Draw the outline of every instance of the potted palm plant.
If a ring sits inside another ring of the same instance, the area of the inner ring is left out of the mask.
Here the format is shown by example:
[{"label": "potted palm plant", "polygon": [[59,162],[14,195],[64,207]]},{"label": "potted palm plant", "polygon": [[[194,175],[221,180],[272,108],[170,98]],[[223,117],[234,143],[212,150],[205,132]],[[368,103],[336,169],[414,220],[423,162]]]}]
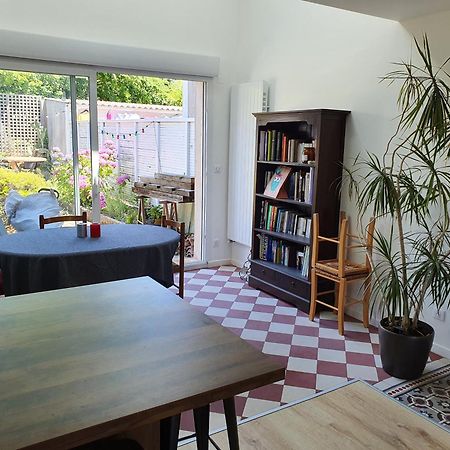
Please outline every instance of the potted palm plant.
[{"label": "potted palm plant", "polygon": [[398,105],[400,112],[395,133],[390,139],[382,157],[372,153],[357,156],[354,166],[345,169],[349,179],[349,195],[355,199],[360,218],[369,211],[377,220],[378,225],[374,237],[374,252],[372,257],[373,279],[372,299],[382,314],[379,330],[380,342],[380,354],[384,370],[391,375],[404,379],[414,379],[422,374],[433,343],[434,331],[430,325],[420,320],[424,306],[432,305],[438,310],[449,306],[450,282],[450,244],[449,233],[450,167],[448,163],[450,136],[450,75],[445,69],[448,59],[441,67],[434,67],[426,34],[421,43],[414,39],[418,63],[409,62],[396,63],[396,69],[382,79],[391,84],[399,83]]}]

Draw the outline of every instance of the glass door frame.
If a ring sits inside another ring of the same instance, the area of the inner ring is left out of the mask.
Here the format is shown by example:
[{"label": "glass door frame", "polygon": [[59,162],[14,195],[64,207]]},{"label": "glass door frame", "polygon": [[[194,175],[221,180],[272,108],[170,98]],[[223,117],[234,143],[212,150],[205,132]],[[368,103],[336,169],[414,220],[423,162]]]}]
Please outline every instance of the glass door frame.
[{"label": "glass door frame", "polygon": [[74,203],[76,214],[80,213],[80,203],[78,179],[78,157],[76,109],[76,77],[87,77],[89,88],[89,125],[91,160],[92,207],[92,222],[100,222],[99,174],[99,154],[98,131],[97,94],[97,70],[80,65],[65,63],[59,63],[0,56],[0,69],[16,71],[43,73],[66,76],[70,77],[71,124],[72,136],[72,149],[74,184]]}]

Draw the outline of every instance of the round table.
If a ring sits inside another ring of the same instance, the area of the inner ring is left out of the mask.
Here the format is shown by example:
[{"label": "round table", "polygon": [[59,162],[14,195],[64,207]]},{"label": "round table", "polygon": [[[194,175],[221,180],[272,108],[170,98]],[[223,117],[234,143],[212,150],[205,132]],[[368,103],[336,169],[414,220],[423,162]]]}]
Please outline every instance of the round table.
[{"label": "round table", "polygon": [[10,156],[6,157],[3,157],[2,160],[8,162],[11,168],[17,171],[21,169],[22,165],[26,165],[28,169],[34,170],[38,164],[47,161],[46,158],[41,157],[23,156]]},{"label": "round table", "polygon": [[179,240],[179,234],[173,230],[157,226],[117,224],[118,225],[102,225],[100,238],[77,238],[75,227],[67,227],[21,232],[0,237],[0,265],[3,275],[5,295],[14,295],[104,282],[142,276],[149,276],[167,287],[173,284],[172,262]]}]

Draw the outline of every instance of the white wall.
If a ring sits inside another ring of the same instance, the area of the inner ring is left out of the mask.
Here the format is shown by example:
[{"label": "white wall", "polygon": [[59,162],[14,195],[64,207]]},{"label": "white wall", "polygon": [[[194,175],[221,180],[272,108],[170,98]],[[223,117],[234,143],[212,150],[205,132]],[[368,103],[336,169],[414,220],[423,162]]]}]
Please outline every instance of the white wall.
[{"label": "white wall", "polygon": [[[442,13],[428,16],[406,22],[402,24],[408,32],[414,35],[420,40],[425,31],[429,39],[435,66],[440,66],[450,55],[450,11]],[[438,353],[450,358],[450,310],[445,311],[445,321],[438,320],[435,316],[436,312],[434,306],[424,310],[424,320],[434,327],[436,333],[435,342],[435,349]]]},{"label": "white wall", "polygon": [[[349,163],[359,153],[367,150],[382,153],[394,128],[393,118],[397,115],[396,102],[397,89],[379,83],[379,78],[393,68],[389,63],[409,57],[411,49],[411,37],[409,32],[424,29],[428,31],[433,42],[438,41],[438,54],[449,56],[450,32],[448,28],[450,16],[443,14],[406,24],[406,28],[396,22],[294,0],[285,0],[281,3],[270,0],[247,0],[241,3],[239,33],[238,71],[239,81],[244,82],[263,79],[270,83],[270,106],[272,111],[279,110],[317,108],[349,109],[352,113],[347,123],[344,163]],[[439,322],[434,319],[434,311],[428,310],[425,319],[436,328],[435,350],[442,354],[450,355],[450,331],[447,323]],[[356,217],[356,211],[345,190],[340,205],[350,216]],[[234,259],[246,254],[244,249],[233,245],[232,252]],[[360,311],[353,309],[351,313],[360,317]]]},{"label": "white wall", "polygon": [[[189,0],[168,0],[164,1],[140,0],[129,2],[114,0],[80,0],[63,4],[52,0],[42,0],[38,2],[30,2],[23,0],[0,0],[0,29],[4,29],[130,46],[135,46],[160,50],[216,56],[220,57],[220,75],[210,84],[208,107],[209,119],[207,135],[208,146],[206,180],[207,186],[206,259],[210,261],[229,260],[230,250],[226,235],[227,180],[226,171],[228,158],[229,86],[235,82],[234,57],[237,40],[237,0]],[[214,166],[222,167],[221,173],[213,173]]]}]

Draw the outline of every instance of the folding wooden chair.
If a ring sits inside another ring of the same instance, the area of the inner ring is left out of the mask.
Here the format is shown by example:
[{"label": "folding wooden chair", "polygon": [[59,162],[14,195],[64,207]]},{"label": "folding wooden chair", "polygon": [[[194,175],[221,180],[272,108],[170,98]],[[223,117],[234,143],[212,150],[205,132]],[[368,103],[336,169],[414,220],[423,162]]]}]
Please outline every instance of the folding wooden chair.
[{"label": "folding wooden chair", "polygon": [[[348,234],[348,220],[345,215],[341,215],[339,234],[338,238],[330,238],[319,235],[319,215],[315,213],[312,220],[313,236],[311,267],[311,298],[309,320],[314,321],[317,303],[338,312],[338,328],[340,336],[344,334],[344,316],[345,306],[363,302],[363,324],[367,328],[369,324],[369,302],[371,290],[371,272],[370,257],[372,253],[375,219],[371,218],[367,230],[367,236],[364,243],[358,236]],[[326,291],[318,293],[317,287],[319,277],[335,282],[335,301],[333,306],[324,301],[318,300],[318,296],[328,294],[334,291]],[[350,298],[351,302],[346,304],[346,291],[348,283],[364,278],[364,287],[363,300]],[[329,242],[337,245],[337,259],[318,260],[320,242]],[[347,259],[347,250],[353,248],[364,248],[366,252],[365,263],[361,264],[353,262]],[[351,240],[357,240],[359,244],[348,245]]]}]

